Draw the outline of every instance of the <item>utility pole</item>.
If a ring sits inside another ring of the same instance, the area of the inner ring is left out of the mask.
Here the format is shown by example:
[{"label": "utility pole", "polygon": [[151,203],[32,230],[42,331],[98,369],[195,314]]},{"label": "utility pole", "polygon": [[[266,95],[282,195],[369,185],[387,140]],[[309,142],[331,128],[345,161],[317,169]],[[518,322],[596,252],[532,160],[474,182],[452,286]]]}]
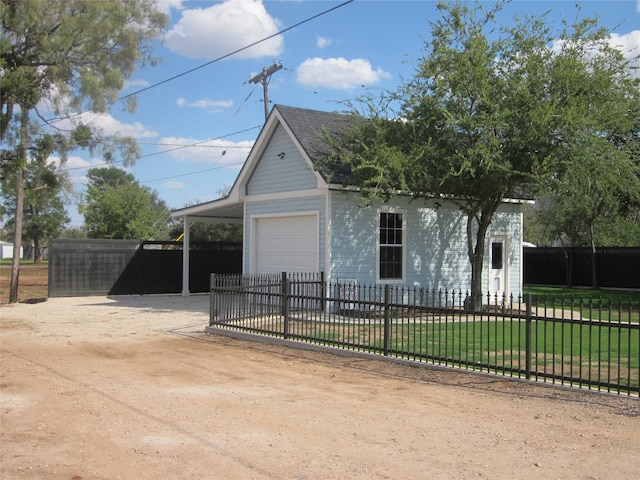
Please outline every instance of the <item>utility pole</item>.
[{"label": "utility pole", "polygon": [[268,86],[270,79],[271,75],[283,68],[282,64],[279,64],[274,62],[274,64],[269,67],[264,67],[262,71],[258,74],[248,80],[248,83],[257,84],[259,83],[263,85],[263,98],[265,114],[265,122],[269,114]]}]

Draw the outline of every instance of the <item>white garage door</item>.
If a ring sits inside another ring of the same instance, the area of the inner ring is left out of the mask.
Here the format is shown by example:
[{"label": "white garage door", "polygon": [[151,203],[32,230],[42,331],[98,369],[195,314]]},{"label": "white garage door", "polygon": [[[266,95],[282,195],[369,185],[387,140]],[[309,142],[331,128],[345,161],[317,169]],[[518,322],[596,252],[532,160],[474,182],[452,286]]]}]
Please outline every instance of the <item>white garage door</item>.
[{"label": "white garage door", "polygon": [[315,272],[319,271],[318,248],[318,224],[317,215],[299,215],[295,216],[256,218],[253,223],[253,239],[254,251],[252,272],[257,273],[290,272]]}]

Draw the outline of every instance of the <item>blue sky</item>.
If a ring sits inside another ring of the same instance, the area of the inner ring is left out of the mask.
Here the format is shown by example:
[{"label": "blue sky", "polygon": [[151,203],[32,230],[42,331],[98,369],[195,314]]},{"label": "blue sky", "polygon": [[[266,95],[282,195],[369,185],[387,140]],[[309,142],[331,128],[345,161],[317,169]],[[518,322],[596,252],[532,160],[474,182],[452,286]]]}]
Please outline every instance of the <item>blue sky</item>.
[{"label": "blue sky", "polygon": [[[108,115],[83,114],[82,119],[100,127],[104,132],[135,136],[144,154],[129,171],[140,183],[153,189],[173,209],[218,198],[220,190],[231,186],[264,122],[263,86],[247,83],[250,78],[275,62],[284,66],[270,78],[269,93],[270,103],[330,111],[344,109],[340,102],[374,89],[393,89],[413,74],[414,62],[422,55],[425,39],[430,38],[429,22],[439,18],[435,1],[356,0],[317,17],[313,17],[342,4],[342,0],[241,0],[213,1],[159,0],[162,9],[169,14],[171,22],[162,42],[158,42],[155,53],[163,60],[158,66],[136,70],[121,95],[147,89],[137,95],[138,105],[135,114],[125,113],[121,105],[115,104]],[[580,1],[583,16],[599,16],[601,24],[615,32],[614,43],[627,51],[635,48],[635,55],[640,54],[640,0]],[[517,13],[542,14],[550,9],[549,21],[559,25],[563,18],[572,19],[576,14],[575,1],[555,1],[515,0],[505,8],[501,22],[507,24]],[[62,168],[67,170],[78,192],[82,192],[88,167],[103,165],[101,158],[92,158],[87,152],[74,152]],[[223,59],[218,59],[306,20],[308,21],[267,41]],[[74,227],[83,223],[74,203],[68,209]],[[170,81],[164,81],[195,68],[192,72]]]}]

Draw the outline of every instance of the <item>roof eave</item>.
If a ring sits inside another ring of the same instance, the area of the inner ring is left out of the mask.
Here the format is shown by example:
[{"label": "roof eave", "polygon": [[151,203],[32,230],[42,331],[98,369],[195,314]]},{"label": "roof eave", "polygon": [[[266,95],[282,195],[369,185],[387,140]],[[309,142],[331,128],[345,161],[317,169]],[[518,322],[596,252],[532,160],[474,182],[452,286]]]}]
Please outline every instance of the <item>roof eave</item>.
[{"label": "roof eave", "polygon": [[[393,192],[394,195],[411,197],[412,196],[419,198],[453,200],[460,200],[460,198],[453,195],[433,194],[434,195],[424,194],[416,195],[410,192],[398,191]],[[355,192],[361,192],[362,188],[352,185],[346,185],[330,183],[327,188],[332,191]],[[517,204],[527,204],[531,205],[535,204],[535,200],[529,199],[507,198],[503,198],[500,203]]]}]

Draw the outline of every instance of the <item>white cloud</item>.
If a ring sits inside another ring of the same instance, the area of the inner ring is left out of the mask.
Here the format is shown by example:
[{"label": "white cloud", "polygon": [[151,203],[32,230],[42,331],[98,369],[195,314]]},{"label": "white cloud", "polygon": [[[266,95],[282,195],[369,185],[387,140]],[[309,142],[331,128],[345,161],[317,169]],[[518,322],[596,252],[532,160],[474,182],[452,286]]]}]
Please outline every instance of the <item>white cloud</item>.
[{"label": "white cloud", "polygon": [[150,86],[150,83],[147,81],[142,79],[138,79],[136,80],[126,80],[124,85],[123,90],[144,88]]},{"label": "white cloud", "polygon": [[324,48],[332,44],[332,39],[321,36],[318,36],[316,43],[317,48]]},{"label": "white cloud", "polygon": [[321,86],[335,89],[346,90],[351,90],[359,86],[376,84],[383,80],[391,77],[391,75],[379,68],[374,70],[368,60],[362,59],[347,60],[343,57],[323,59],[318,57],[305,60],[296,70],[297,78],[297,82],[303,85],[315,87]]},{"label": "white cloud", "polygon": [[144,139],[157,137],[159,134],[155,131],[147,128],[140,122],[124,123],[116,119],[109,114],[97,114],[93,112],[85,112],[73,117],[56,122],[56,128],[64,130],[70,130],[81,123],[97,130],[102,134],[108,136],[116,135],[133,137],[137,139]]},{"label": "white cloud", "polygon": [[75,185],[85,185],[89,182],[86,176],[88,170],[92,167],[107,167],[104,160],[96,159],[92,159],[88,160],[79,156],[69,156],[64,164],[61,167],[59,157],[53,157],[51,160],[63,171],[67,173],[71,183]]},{"label": "white cloud", "polygon": [[91,125],[98,127],[104,134],[109,135],[131,136],[137,139],[153,138],[158,136],[158,132],[146,128],[141,122],[127,123],[121,122],[110,115],[101,114],[96,116],[91,122]]},{"label": "white cloud", "polygon": [[185,185],[184,184],[183,182],[175,181],[168,181],[161,185],[166,188],[173,189],[183,189]]},{"label": "white cloud", "polygon": [[[160,146],[161,150],[166,150],[166,154],[172,158],[179,161],[187,161],[195,163],[204,163],[217,164],[222,167],[235,168],[239,169],[244,162],[250,150],[253,145],[253,141],[232,142],[222,139],[212,140],[204,142],[198,139],[179,137],[164,137],[159,142],[174,146],[170,147]],[[177,147],[184,144],[184,148]]]},{"label": "white cloud", "polygon": [[[611,35],[609,42],[612,47],[619,49],[627,60],[630,60],[633,66],[640,68],[640,59],[638,58],[640,55],[640,30],[635,30],[625,34],[620,35],[615,33]],[[640,72],[636,71],[636,76],[640,75]],[[639,2],[639,9],[640,7],[640,0]]]},{"label": "white cloud", "polygon": [[181,10],[184,8],[182,4],[182,0],[157,0],[157,5],[158,9],[168,15],[172,8],[177,10]]},{"label": "white cloud", "polygon": [[[128,123],[124,123],[116,119],[110,113],[98,113],[90,111],[86,111],[78,114],[71,114],[71,116],[52,122],[57,129],[69,131],[81,124],[87,125],[106,136],[111,136],[116,135],[133,137],[137,139],[152,138],[159,135],[156,131],[148,129],[140,122]],[[68,98],[64,96],[60,96],[57,89],[52,89],[46,97],[40,100],[37,108],[41,112],[51,116],[56,114],[52,103],[57,103],[61,111],[68,111]],[[147,84],[145,80],[137,80],[129,84],[129,86],[136,85],[141,86]]]},{"label": "white cloud", "polygon": [[233,107],[233,100],[218,100],[202,99],[194,101],[188,102],[185,98],[181,97],[176,100],[176,104],[181,107],[190,107],[207,109],[212,110],[217,110],[227,108]]},{"label": "white cloud", "polygon": [[[636,77],[640,77],[640,30],[634,30],[625,34],[612,33],[608,40],[610,46],[619,50],[623,55],[626,60],[630,61],[630,65],[634,67],[639,67],[632,74]],[[553,52],[558,53],[562,48],[565,42],[564,40],[556,40],[551,47]]]},{"label": "white cloud", "polygon": [[[268,14],[261,0],[228,0],[208,7],[183,10],[181,18],[166,35],[165,42],[168,48],[184,56],[191,58],[212,60],[235,51],[276,33],[279,29],[279,21]],[[256,58],[278,55],[283,51],[283,36],[277,36],[236,54],[235,58]]]}]

